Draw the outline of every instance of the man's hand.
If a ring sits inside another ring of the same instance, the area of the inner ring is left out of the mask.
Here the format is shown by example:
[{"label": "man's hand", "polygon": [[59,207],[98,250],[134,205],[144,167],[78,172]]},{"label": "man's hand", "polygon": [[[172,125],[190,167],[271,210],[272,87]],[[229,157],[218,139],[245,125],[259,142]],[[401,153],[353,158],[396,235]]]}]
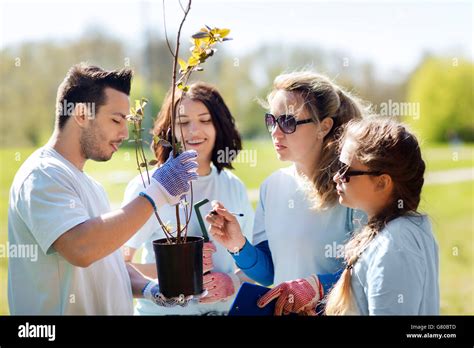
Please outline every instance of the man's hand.
[{"label": "man's hand", "polygon": [[242,233],[240,226],[235,216],[230,213],[221,203],[214,201],[213,204],[213,209],[217,214],[211,214],[206,215],[206,221],[210,224],[209,233],[213,236],[213,240],[226,247],[229,252],[236,253],[245,245],[245,238]]},{"label": "man's hand", "polygon": [[260,299],[256,304],[261,308],[265,306],[273,300],[277,299],[275,310],[275,315],[279,316],[283,314],[286,315],[292,313],[296,313],[302,315],[317,315],[316,310],[317,303],[323,298],[323,288],[316,275],[311,275],[310,277],[303,279],[299,279],[282,283],[272,289],[263,296]]},{"label": "man's hand", "polygon": [[151,179],[151,183],[147,188],[145,192],[155,203],[156,208],[166,203],[172,205],[177,204],[180,200],[190,189],[190,181],[198,179],[198,175],[196,172],[198,165],[196,161],[197,153],[195,150],[190,150],[182,153],[175,158],[171,154],[166,162],[154,172]]},{"label": "man's hand", "polygon": [[157,305],[165,307],[173,307],[178,305],[182,307],[188,306],[189,301],[193,300],[193,295],[186,297],[182,295],[178,297],[171,298],[167,298],[162,294],[160,292],[159,285],[153,281],[149,281],[142,291],[143,297],[151,301]]},{"label": "man's hand", "polygon": [[218,272],[211,272],[211,273],[204,275],[203,283],[204,287],[208,292],[206,296],[201,298],[199,302],[202,303],[213,303],[226,300],[230,297],[236,292],[240,285],[240,281],[238,277],[233,274],[229,274]]}]

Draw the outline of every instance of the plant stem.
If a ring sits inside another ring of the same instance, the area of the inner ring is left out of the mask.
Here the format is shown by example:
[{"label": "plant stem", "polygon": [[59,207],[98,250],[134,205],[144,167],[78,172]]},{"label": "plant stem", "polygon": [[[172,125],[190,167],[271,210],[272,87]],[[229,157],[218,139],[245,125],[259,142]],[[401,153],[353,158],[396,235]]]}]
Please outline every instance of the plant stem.
[{"label": "plant stem", "polygon": [[[175,52],[173,58],[172,90],[172,102],[171,123],[170,121],[171,129],[172,145],[173,155],[176,156],[178,155],[176,147],[176,143],[175,139],[176,135],[175,132],[176,110],[175,105],[176,79],[178,59],[180,45],[180,41],[181,31],[187,16],[190,10],[191,6],[192,0],[188,0],[188,5],[185,11],[177,33]],[[177,243],[180,243],[181,230],[179,212],[179,203],[175,208],[176,217],[177,225]]]},{"label": "plant stem", "polygon": [[[140,147],[143,158],[143,162],[145,163],[146,172],[149,186],[151,183],[149,173],[148,164],[143,147],[143,143],[141,135],[140,137]],[[139,125],[140,129],[140,133],[141,131],[141,124]]]},{"label": "plant stem", "polygon": [[175,132],[176,110],[175,106],[176,78],[177,71],[178,59],[180,44],[180,38],[183,25],[190,10],[191,6],[192,0],[189,0],[188,5],[185,11],[177,33],[176,45],[173,62],[172,86],[172,111],[171,115],[172,119],[170,125],[171,125],[172,143],[172,148],[176,157],[177,155],[176,151]]},{"label": "plant stem", "polygon": [[186,242],[187,239],[188,227],[192,214],[193,210],[193,192],[192,181],[190,184],[190,198],[191,202],[190,205],[189,216],[187,210],[186,212],[186,218],[187,216],[186,224],[184,230],[185,230],[184,241]]},{"label": "plant stem", "polygon": [[180,222],[179,207],[180,203],[178,203],[175,207],[176,218],[177,226],[177,233],[178,243],[180,242],[181,232],[181,226]]},{"label": "plant stem", "polygon": [[135,150],[136,154],[135,156],[137,164],[137,167],[139,171],[141,179],[142,179],[143,187],[146,188],[145,182],[142,175],[139,159],[138,140],[139,135],[137,135],[135,139]]},{"label": "plant stem", "polygon": [[[174,238],[169,232],[166,227],[163,223],[157,212],[158,211],[154,211],[154,213],[164,233],[166,238],[169,243],[172,243],[172,239]],[[171,237],[171,241],[170,239]]]}]

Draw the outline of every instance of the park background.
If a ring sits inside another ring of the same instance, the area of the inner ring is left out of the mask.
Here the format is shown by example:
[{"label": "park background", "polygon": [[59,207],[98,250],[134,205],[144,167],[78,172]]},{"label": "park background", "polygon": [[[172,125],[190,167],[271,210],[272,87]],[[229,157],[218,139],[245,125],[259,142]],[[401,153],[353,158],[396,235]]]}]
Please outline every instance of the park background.
[{"label": "park background", "polygon": [[[474,314],[474,275],[473,152],[474,148],[473,95],[473,4],[469,1],[257,1],[230,1],[194,0],[183,33],[181,56],[186,59],[190,45],[187,38],[205,24],[230,29],[233,40],[220,45],[218,53],[203,65],[205,71],[196,73],[192,77],[215,84],[223,95],[244,138],[244,149],[256,152],[257,162],[237,162],[235,172],[245,183],[254,207],[258,198],[258,187],[272,171],[289,164],[278,162],[263,121],[264,111],[255,99],[265,97],[271,88],[273,78],[281,72],[309,68],[324,74],[373,105],[374,110],[407,122],[419,137],[427,167],[426,183],[422,193],[421,210],[431,216],[440,253],[441,314]],[[164,39],[162,1],[156,1],[9,1],[1,0],[0,5],[0,196],[0,246],[7,243],[7,214],[9,189],[16,171],[28,156],[47,141],[53,129],[56,90],[70,66],[83,60],[110,69],[130,67],[135,71],[131,98],[147,97],[150,101],[145,126],[150,127],[171,81],[171,58]],[[136,173],[133,150],[123,146],[108,163],[88,163],[85,170],[104,185],[114,208],[119,206],[127,183]],[[168,36],[173,40],[182,13],[177,1],[165,0]],[[8,314],[7,287],[7,257],[0,257],[0,314]]]}]

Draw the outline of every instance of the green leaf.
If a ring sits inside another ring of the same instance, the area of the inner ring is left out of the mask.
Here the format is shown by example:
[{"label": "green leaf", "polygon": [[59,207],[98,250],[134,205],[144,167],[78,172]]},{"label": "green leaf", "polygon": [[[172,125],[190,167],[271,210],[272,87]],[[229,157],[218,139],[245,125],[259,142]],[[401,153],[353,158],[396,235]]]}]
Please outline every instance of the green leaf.
[{"label": "green leaf", "polygon": [[151,166],[154,166],[158,164],[158,161],[156,160],[150,160],[148,164]]},{"label": "green leaf", "polygon": [[188,65],[183,59],[179,58],[178,57],[178,62],[180,66],[181,71],[186,71],[188,66]]},{"label": "green leaf", "polygon": [[142,167],[142,168],[147,166],[146,163],[142,162],[141,164],[140,162],[140,167]]},{"label": "green leaf", "polygon": [[188,59],[188,66],[193,67],[199,64],[200,60],[198,57],[197,59],[194,55],[192,56]]},{"label": "green leaf", "polygon": [[199,49],[204,42],[206,38],[204,39],[192,39],[193,46],[191,50],[192,51],[196,49]]},{"label": "green leaf", "polygon": [[199,59],[201,55],[203,52],[203,50],[201,49],[197,49],[192,51],[192,56],[198,59]]},{"label": "green leaf", "polygon": [[230,29],[219,29],[215,28],[217,29],[217,33],[221,38],[225,38],[230,32]]}]

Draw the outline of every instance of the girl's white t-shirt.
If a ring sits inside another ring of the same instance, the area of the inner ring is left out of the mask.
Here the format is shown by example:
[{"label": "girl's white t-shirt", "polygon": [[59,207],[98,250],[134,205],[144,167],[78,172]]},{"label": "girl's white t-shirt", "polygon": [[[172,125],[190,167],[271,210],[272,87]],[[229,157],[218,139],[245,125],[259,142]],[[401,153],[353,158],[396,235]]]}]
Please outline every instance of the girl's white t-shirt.
[{"label": "girl's white t-shirt", "polygon": [[84,315],[129,315],[133,313],[133,301],[130,280],[120,249],[84,268],[74,266],[61,256],[53,247],[53,243],[63,234],[79,224],[110,211],[110,207],[106,193],[102,186],[88,175],[82,172],[53,149],[48,147],[44,147],[35,151],[25,162],[16,173],[10,192],[8,216],[8,230],[10,250],[19,250],[30,251],[27,255],[13,254],[9,256],[8,275],[8,294],[10,313],[16,315],[59,315],[63,314]]},{"label": "girl's white t-shirt", "polygon": [[[215,166],[211,164],[211,173],[206,176],[200,176],[193,184],[193,205],[206,197],[210,202],[199,208],[207,231],[209,230],[209,226],[204,217],[212,208],[210,201],[218,200],[231,212],[243,213],[244,217],[237,217],[243,233],[247,238],[251,238],[254,217],[254,213],[248,198],[245,186],[239,178],[229,171],[224,169],[219,174]],[[135,309],[135,314],[148,315],[200,315],[212,312],[216,314],[225,314],[229,310],[235,295],[226,301],[209,304],[190,303],[185,307],[178,306],[169,308],[160,307],[145,299],[138,299]],[[166,237],[165,236],[156,218],[153,214],[145,225],[125,244],[136,249],[143,247],[141,262],[147,264],[155,264],[155,256],[152,241]],[[214,244],[217,250],[213,255],[214,272],[233,273],[236,268],[233,258],[223,246],[216,242]],[[124,197],[123,205],[134,199],[143,189],[142,180],[138,174],[127,186]],[[164,206],[159,211],[159,215],[164,223],[175,224],[175,208],[171,206]],[[188,231],[188,236],[203,236],[194,210],[189,224]],[[184,212],[180,210],[180,219],[184,222]],[[190,202],[190,194],[186,197]],[[209,233],[209,237],[212,242],[212,237]]]},{"label": "girl's white t-shirt", "polygon": [[387,225],[372,241],[363,252],[353,268],[351,285],[353,295],[359,314],[366,315],[438,315],[440,306],[438,274],[439,270],[438,247],[432,232],[431,224],[427,216],[404,216],[390,221]]}]

